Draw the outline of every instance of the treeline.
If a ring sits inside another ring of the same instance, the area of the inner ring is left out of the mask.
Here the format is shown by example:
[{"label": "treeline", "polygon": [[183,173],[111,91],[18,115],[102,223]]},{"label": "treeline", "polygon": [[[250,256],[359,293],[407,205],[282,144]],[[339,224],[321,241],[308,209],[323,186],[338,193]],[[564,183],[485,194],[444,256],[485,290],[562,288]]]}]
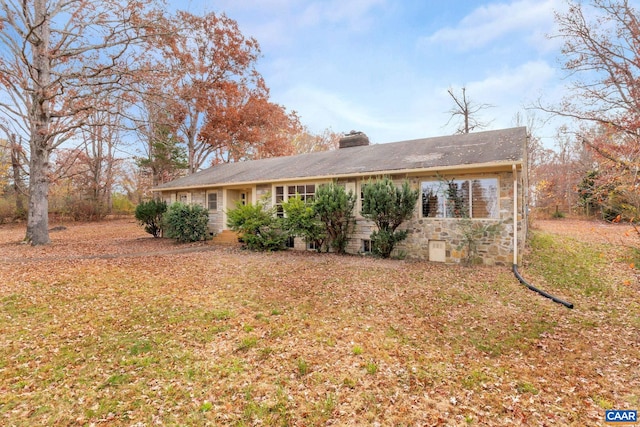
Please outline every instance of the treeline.
[{"label": "treeline", "polygon": [[260,158],[331,148],[338,140],[331,130],[312,135],[302,124],[297,115],[271,100],[268,87],[256,66],[261,53],[257,40],[242,34],[234,20],[223,14],[210,13],[198,15],[182,11],[168,12],[160,1],[146,0],[135,2],[116,1],[94,2],[87,0],[68,2],[56,0],[45,2],[1,2],[0,7],[0,165],[0,220],[27,218],[26,240],[34,244],[48,243],[48,213],[58,213],[84,219],[100,218],[120,210],[130,211],[133,205],[149,197],[153,186],[218,163]]}]

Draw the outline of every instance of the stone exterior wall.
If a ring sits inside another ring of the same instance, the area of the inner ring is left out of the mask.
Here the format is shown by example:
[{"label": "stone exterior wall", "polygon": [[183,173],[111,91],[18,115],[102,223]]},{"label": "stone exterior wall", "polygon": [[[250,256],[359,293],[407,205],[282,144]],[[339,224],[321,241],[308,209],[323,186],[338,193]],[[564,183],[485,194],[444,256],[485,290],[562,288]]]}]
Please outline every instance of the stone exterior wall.
[{"label": "stone exterior wall", "polygon": [[191,204],[194,205],[198,205],[204,208],[206,208],[206,191],[202,190],[198,191],[192,191],[191,194]]},{"label": "stone exterior wall", "polygon": [[[499,218],[491,219],[423,218],[419,200],[412,219],[399,227],[408,231],[408,237],[394,249],[394,256],[430,260],[429,241],[443,242],[445,247],[445,263],[461,263],[469,261],[466,240],[464,239],[465,231],[471,229],[479,230],[483,227],[489,231],[481,237],[474,237],[478,258],[470,261],[487,265],[511,265],[513,261],[513,180],[511,171],[497,174],[472,175],[471,178],[497,177],[499,182]],[[349,253],[362,253],[364,240],[370,239],[371,232],[376,229],[374,224],[357,215],[356,230],[348,246]],[[519,263],[526,236],[525,201],[521,179],[518,188],[518,229]],[[413,177],[409,181],[412,188],[421,188],[422,181],[437,179],[435,176]],[[400,186],[404,179],[396,178],[395,182]],[[455,178],[466,179],[462,174]],[[358,213],[361,208],[358,203]]]}]

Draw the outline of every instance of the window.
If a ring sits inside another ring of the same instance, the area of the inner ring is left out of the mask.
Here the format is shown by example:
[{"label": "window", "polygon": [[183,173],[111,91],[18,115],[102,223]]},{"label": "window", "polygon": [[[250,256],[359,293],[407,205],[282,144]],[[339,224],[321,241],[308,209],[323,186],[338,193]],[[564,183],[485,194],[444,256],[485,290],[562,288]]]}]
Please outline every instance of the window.
[{"label": "window", "polygon": [[499,218],[498,187],[498,178],[486,178],[484,179],[462,180],[451,180],[427,181],[422,183],[422,217],[445,218]]},{"label": "window", "polygon": [[315,191],[315,184],[308,184],[304,185],[291,185],[287,187],[287,194],[288,198],[293,197],[297,194],[301,197],[302,200],[307,201],[312,201],[314,197]]},{"label": "window", "polygon": [[[311,202],[314,199],[316,184],[304,184],[302,185],[276,186],[275,189],[275,198],[276,214],[279,218],[284,216],[284,211],[282,205],[283,202],[297,195],[299,195],[302,200]],[[285,187],[286,189],[286,195],[285,192]]]},{"label": "window", "polygon": [[295,239],[293,236],[289,236],[286,241],[285,246],[288,248],[295,248]]},{"label": "window", "polygon": [[360,205],[362,206],[364,201],[364,197],[365,189],[368,184],[362,183],[360,186]]},{"label": "window", "polygon": [[284,187],[282,186],[278,186],[276,187],[275,188],[275,197],[276,213],[277,217],[284,217],[284,211],[282,205],[284,201]]},{"label": "window", "polygon": [[371,240],[369,239],[363,239],[361,242],[361,252],[366,254],[367,253],[371,253],[372,251]]},{"label": "window", "polygon": [[208,210],[212,211],[216,211],[217,209],[217,193],[209,193],[207,197],[208,209]]},{"label": "window", "polygon": [[185,194],[181,194],[179,197],[179,199],[180,203],[187,204],[188,202],[188,196]]},{"label": "window", "polygon": [[370,184],[363,182],[360,185],[360,191],[359,208],[358,213],[360,216],[360,211],[363,209],[364,205],[364,198],[365,188]]}]

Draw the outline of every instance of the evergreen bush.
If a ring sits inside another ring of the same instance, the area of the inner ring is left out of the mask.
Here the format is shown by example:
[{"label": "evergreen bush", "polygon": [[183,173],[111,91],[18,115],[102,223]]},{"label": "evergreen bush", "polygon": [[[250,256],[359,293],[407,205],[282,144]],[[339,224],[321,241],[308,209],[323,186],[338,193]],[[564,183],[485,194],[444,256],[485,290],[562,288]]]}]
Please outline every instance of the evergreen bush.
[{"label": "evergreen bush", "polygon": [[327,242],[327,250],[330,246],[338,253],[345,253],[349,238],[355,227],[355,218],[353,214],[353,210],[356,202],[356,197],[352,191],[347,192],[344,187],[334,183],[330,183],[319,187],[316,192],[313,207],[314,216],[318,218],[323,225],[325,231]]},{"label": "evergreen bush", "polygon": [[171,205],[163,217],[163,221],[167,237],[173,238],[182,243],[199,241],[207,239],[208,233],[208,219],[209,221],[208,211],[203,207],[199,205],[187,205],[179,202]]},{"label": "evergreen bush", "polygon": [[374,254],[387,259],[397,243],[405,239],[408,234],[406,230],[396,230],[401,224],[412,217],[419,194],[419,190],[412,190],[406,180],[399,189],[389,177],[374,182],[370,181],[363,190],[362,216],[374,222],[378,229],[371,234],[372,250]]},{"label": "evergreen bush", "polygon": [[162,237],[163,214],[167,211],[167,205],[165,201],[159,200],[148,200],[150,201],[140,203],[135,210],[135,217],[144,228],[145,232],[152,234],[155,238]]},{"label": "evergreen bush", "polygon": [[276,251],[286,249],[286,243],[289,237],[288,233],[282,229],[282,225],[280,219],[274,216],[275,212],[274,209],[267,209],[264,203],[259,203],[255,204],[237,205],[236,208],[227,212],[227,224],[232,230],[241,234],[241,238],[246,247],[252,250],[261,251]]},{"label": "evergreen bush", "polygon": [[323,225],[314,211],[313,202],[305,202],[298,194],[294,197],[290,197],[282,206],[284,211],[283,226],[292,236],[296,236],[304,238],[306,242],[314,244],[317,251],[321,251],[326,235]]}]

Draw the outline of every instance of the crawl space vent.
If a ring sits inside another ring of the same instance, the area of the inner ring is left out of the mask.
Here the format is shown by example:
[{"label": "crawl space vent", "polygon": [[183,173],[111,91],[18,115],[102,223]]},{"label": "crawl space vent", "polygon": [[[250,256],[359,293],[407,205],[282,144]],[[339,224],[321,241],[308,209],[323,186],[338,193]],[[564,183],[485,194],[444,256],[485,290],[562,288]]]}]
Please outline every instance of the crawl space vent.
[{"label": "crawl space vent", "polygon": [[446,257],[445,242],[440,240],[429,240],[429,261],[438,262],[446,262]]}]

